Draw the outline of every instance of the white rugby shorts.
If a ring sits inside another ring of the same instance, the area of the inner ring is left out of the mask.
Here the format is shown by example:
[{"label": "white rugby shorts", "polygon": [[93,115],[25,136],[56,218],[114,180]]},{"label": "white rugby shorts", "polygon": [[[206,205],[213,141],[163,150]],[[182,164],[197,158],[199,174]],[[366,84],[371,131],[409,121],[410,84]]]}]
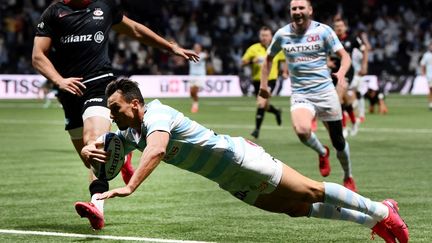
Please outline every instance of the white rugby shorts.
[{"label": "white rugby shorts", "polygon": [[189,84],[190,87],[197,87],[201,88],[204,87],[205,80],[205,76],[197,75],[190,75]]},{"label": "white rugby shorts", "polygon": [[262,147],[240,137],[236,138],[233,138],[235,145],[244,155],[242,161],[237,161],[240,166],[236,167],[230,179],[219,185],[223,189],[229,192],[237,198],[251,205],[253,205],[260,194],[267,194],[273,192],[280,182],[282,175],[282,162],[274,158],[263,149]]},{"label": "white rugby shorts", "polygon": [[357,75],[356,73],[353,77],[353,78],[349,86],[349,89],[357,91],[361,91],[360,90],[362,86],[362,80],[363,82],[362,76]]},{"label": "white rugby shorts", "polygon": [[316,93],[305,93],[307,94],[299,93],[293,93],[291,97],[291,112],[297,109],[301,108],[305,108],[311,111],[313,116],[317,116],[320,120],[325,121],[336,121],[342,119],[342,113],[339,98],[337,94],[336,89],[329,89]]},{"label": "white rugby shorts", "polygon": [[429,87],[430,88],[432,88],[432,76],[428,76],[427,79]]}]

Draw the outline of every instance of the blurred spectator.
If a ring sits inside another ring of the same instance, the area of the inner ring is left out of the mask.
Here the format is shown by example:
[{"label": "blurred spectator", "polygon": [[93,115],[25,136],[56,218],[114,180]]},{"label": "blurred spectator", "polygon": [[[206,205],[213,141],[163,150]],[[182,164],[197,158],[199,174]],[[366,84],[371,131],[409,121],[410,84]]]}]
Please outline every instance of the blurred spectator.
[{"label": "blurred spectator", "polygon": [[[244,52],[249,45],[258,41],[256,35],[259,26],[266,25],[275,30],[289,22],[289,10],[287,1],[271,0],[149,0],[144,4],[139,0],[115,0],[122,6],[129,17],[154,29],[160,30],[158,34],[168,38],[172,37],[178,41],[180,45],[192,47],[192,43],[199,42],[211,53],[207,68],[214,74],[239,74],[238,62],[239,54]],[[349,22],[351,32],[364,31],[368,33],[372,47],[370,55],[371,74],[380,75],[383,70],[392,75],[414,74],[418,65],[419,53],[426,51],[426,45],[432,41],[432,0],[414,0],[410,1],[396,0],[368,0],[362,1],[322,0],[313,3],[318,10],[315,20],[329,24],[333,15],[342,14]],[[9,0],[0,2],[0,73],[34,73],[33,69],[25,61],[30,60],[35,24],[44,9],[52,0]],[[121,75],[142,74],[160,74],[185,73],[185,65],[174,57],[119,36],[113,35],[110,39],[114,67]]]}]

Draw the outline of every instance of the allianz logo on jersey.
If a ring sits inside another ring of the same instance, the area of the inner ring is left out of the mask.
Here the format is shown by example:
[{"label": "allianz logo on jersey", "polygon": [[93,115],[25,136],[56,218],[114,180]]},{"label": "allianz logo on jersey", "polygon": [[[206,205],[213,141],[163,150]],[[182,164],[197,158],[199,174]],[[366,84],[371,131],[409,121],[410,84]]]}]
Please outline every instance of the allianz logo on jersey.
[{"label": "allianz logo on jersey", "polygon": [[103,42],[104,39],[104,35],[102,31],[99,31],[94,34],[95,35],[90,34],[82,35],[71,35],[63,36],[60,38],[60,42],[64,44],[71,43],[89,42],[94,41],[97,43],[99,43]]}]

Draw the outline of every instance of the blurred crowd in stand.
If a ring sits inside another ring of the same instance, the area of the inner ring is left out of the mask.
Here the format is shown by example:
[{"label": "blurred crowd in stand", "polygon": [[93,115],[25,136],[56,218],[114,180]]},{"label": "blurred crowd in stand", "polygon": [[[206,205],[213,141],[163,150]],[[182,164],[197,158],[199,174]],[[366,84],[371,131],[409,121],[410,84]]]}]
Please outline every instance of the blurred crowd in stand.
[{"label": "blurred crowd in stand", "polygon": [[[244,75],[244,71],[240,68],[242,54],[249,45],[258,41],[258,30],[264,24],[275,30],[289,22],[289,1],[271,0],[117,0],[129,17],[150,27],[166,38],[174,40],[183,46],[190,47],[195,43],[200,43],[209,52],[208,74],[231,74]],[[319,21],[330,24],[333,16],[340,13],[347,20],[352,33],[363,31],[367,33],[372,47],[370,55],[370,74],[381,75],[415,75],[418,71],[418,63],[432,37],[432,0],[414,0],[410,1],[396,0],[360,0],[352,1],[332,0],[312,1],[317,14],[314,18]],[[1,0],[0,7],[0,74],[23,74],[36,73],[31,65],[31,53],[35,28],[41,14],[52,1],[48,0]],[[188,74],[188,64],[182,59],[145,46],[129,38],[112,33],[110,38],[113,66],[119,75],[143,74]]]}]

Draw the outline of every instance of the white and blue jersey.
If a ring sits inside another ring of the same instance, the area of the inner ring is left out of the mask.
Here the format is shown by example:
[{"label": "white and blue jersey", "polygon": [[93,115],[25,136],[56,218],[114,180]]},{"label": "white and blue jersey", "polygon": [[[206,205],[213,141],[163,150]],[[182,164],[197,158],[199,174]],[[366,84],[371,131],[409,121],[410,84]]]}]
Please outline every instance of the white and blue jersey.
[{"label": "white and blue jersey", "polygon": [[310,26],[304,34],[296,34],[291,24],[285,26],[281,28],[276,32],[270,45],[267,51],[269,55],[274,57],[281,49],[284,52],[288,65],[293,93],[316,93],[330,89],[334,89],[330,71],[327,65],[327,57],[329,53],[333,53],[343,48],[341,43],[333,30],[329,26],[312,20]]},{"label": "white and blue jersey", "polygon": [[428,80],[430,85],[432,85],[432,51],[427,51],[423,56],[420,62],[421,67],[422,66],[425,66],[426,70],[426,76]]},{"label": "white and blue jersey", "polygon": [[199,56],[199,62],[189,61],[189,75],[196,76],[205,76],[206,74],[206,61],[207,55],[205,52],[201,52],[197,55]]},{"label": "white and blue jersey", "polygon": [[220,184],[226,183],[225,178],[230,178],[236,169],[232,167],[239,167],[244,157],[244,142],[240,142],[241,140],[225,135],[219,135],[186,117],[180,112],[168,106],[164,105],[157,99],[145,105],[145,113],[141,129],[142,131],[140,137],[134,129],[130,128],[124,131],[117,131],[124,143],[126,154],[135,149],[142,151],[146,148],[146,139],[153,131],[164,131],[170,133],[170,138],[163,161],[183,169],[199,174]]}]

